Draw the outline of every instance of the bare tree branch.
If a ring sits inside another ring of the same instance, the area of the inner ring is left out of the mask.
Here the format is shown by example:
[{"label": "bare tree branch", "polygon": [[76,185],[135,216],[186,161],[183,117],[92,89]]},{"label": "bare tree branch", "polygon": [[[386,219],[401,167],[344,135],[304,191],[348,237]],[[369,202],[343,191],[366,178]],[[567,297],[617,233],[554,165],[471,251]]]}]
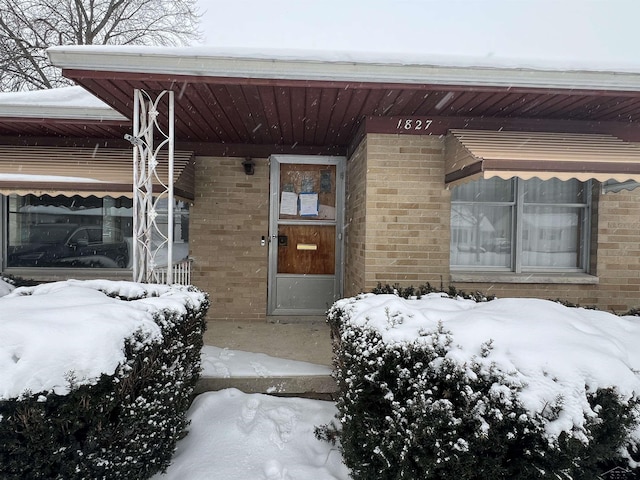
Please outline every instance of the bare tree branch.
[{"label": "bare tree branch", "polygon": [[196,6],[196,0],[0,0],[0,90],[13,91],[48,88],[70,84],[57,69],[49,64],[45,51],[49,47],[57,45],[148,45],[173,46],[193,44],[202,38],[198,26],[201,15]]}]

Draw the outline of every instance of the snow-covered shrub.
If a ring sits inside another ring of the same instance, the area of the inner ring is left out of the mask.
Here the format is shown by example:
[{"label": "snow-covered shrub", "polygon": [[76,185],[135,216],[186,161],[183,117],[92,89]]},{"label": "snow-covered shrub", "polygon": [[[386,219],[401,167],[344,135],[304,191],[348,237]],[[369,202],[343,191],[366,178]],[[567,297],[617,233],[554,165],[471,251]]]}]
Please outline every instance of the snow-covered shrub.
[{"label": "snow-covered shrub", "polygon": [[35,280],[16,276],[8,274],[4,274],[0,278],[0,280],[10,285],[15,288],[25,286],[35,286],[39,284],[45,282],[39,282]]},{"label": "snow-covered shrub", "polygon": [[[638,466],[631,458],[640,440],[639,426],[640,357],[632,346],[640,340],[640,324],[602,312],[570,308],[545,300],[511,299],[480,303],[433,293],[420,298],[404,299],[392,294],[364,295],[339,301],[327,312],[334,344],[335,376],[338,384],[339,436],[345,464],[351,469],[353,480],[422,479],[462,478],[467,479],[591,479],[615,466]],[[330,426],[317,430],[326,437],[331,434]]]},{"label": "snow-covered shrub", "polygon": [[15,289],[15,286],[6,278],[0,277],[0,297],[4,296],[10,293],[11,291]]},{"label": "snow-covered shrub", "polygon": [[423,296],[432,293],[446,293],[452,297],[458,297],[466,299],[472,299],[480,302],[489,301],[495,299],[495,295],[486,295],[478,291],[469,293],[459,290],[451,284],[445,292],[444,286],[436,287],[432,286],[429,282],[415,287],[413,285],[407,286],[403,286],[399,284],[383,284],[379,282],[376,287],[371,292],[375,294],[393,294],[405,299],[414,298],[420,299]]},{"label": "snow-covered shrub", "polygon": [[[207,295],[192,287],[153,285],[99,280],[83,282],[69,281],[32,288],[20,288],[0,300],[0,309],[3,302],[22,296],[34,296],[50,290],[53,294],[51,312],[61,305],[71,318],[78,312],[85,312],[87,323],[99,321],[118,322],[117,314],[129,312],[138,319],[152,318],[155,328],[139,328],[123,342],[122,361],[118,361],[114,373],[103,373],[92,379],[80,361],[65,374],[66,385],[47,386],[39,391],[24,391],[12,398],[0,397],[0,479],[145,479],[169,466],[177,441],[185,435],[187,425],[186,414],[200,370],[200,359],[208,300]],[[86,289],[103,292],[108,303],[97,312],[80,309],[83,303],[89,304],[82,291]],[[85,362],[100,363],[101,342],[108,343],[110,339],[104,338],[78,352],[95,350],[95,357],[84,358]],[[79,311],[62,298],[56,306],[55,298],[62,297],[65,287],[78,295]],[[20,351],[13,351],[17,362],[29,362],[30,349],[34,345],[23,345]],[[11,390],[12,385],[3,385],[0,380],[0,394]],[[51,322],[63,328],[64,319],[50,318]],[[45,322],[47,309],[46,303],[43,307]],[[32,376],[40,375],[35,367]]]}]

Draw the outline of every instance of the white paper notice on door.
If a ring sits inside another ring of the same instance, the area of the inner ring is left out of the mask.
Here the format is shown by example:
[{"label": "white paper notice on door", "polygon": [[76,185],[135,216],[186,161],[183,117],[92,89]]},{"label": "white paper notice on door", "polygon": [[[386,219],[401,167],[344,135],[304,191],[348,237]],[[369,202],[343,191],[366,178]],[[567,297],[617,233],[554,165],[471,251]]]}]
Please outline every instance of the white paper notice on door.
[{"label": "white paper notice on door", "polygon": [[300,216],[318,216],[318,193],[301,193],[299,197],[300,201]]},{"label": "white paper notice on door", "polygon": [[293,192],[289,192],[283,191],[281,195],[280,210],[280,214],[285,215],[297,215],[298,211],[297,212],[298,202],[298,197],[297,193]]}]

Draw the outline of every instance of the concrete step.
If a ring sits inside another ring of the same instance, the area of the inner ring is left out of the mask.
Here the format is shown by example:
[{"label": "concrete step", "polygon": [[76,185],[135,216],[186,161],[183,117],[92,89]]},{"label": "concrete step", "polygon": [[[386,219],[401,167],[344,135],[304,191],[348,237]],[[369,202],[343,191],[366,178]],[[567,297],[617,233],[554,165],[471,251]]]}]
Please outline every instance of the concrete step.
[{"label": "concrete step", "polygon": [[290,376],[246,377],[230,377],[226,378],[212,377],[201,377],[196,387],[195,395],[208,391],[215,391],[230,388],[235,388],[246,393],[260,393],[284,396],[297,396],[305,398],[315,398],[330,399],[336,392],[336,383],[330,375],[295,375]]},{"label": "concrete step", "polygon": [[[202,375],[196,387],[195,395],[208,391],[216,391],[228,388],[235,388],[246,393],[260,393],[284,396],[297,396],[311,398],[329,398],[337,389],[335,381],[331,375],[332,371],[328,365],[318,364],[287,358],[277,357],[260,352],[235,350],[206,344],[202,349]],[[292,341],[299,339],[294,337]]]}]

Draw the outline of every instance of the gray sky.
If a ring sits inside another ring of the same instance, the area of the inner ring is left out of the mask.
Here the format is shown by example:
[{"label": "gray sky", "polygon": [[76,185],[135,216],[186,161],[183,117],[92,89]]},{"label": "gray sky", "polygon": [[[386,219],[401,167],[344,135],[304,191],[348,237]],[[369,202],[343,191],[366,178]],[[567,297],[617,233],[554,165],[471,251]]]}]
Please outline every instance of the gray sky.
[{"label": "gray sky", "polygon": [[603,66],[640,66],[640,0],[313,0],[199,0],[202,10],[206,10],[202,25],[206,38],[206,44],[220,47],[262,49],[302,49],[307,50],[423,54],[439,54],[484,57],[543,60],[575,66],[597,64]]}]

